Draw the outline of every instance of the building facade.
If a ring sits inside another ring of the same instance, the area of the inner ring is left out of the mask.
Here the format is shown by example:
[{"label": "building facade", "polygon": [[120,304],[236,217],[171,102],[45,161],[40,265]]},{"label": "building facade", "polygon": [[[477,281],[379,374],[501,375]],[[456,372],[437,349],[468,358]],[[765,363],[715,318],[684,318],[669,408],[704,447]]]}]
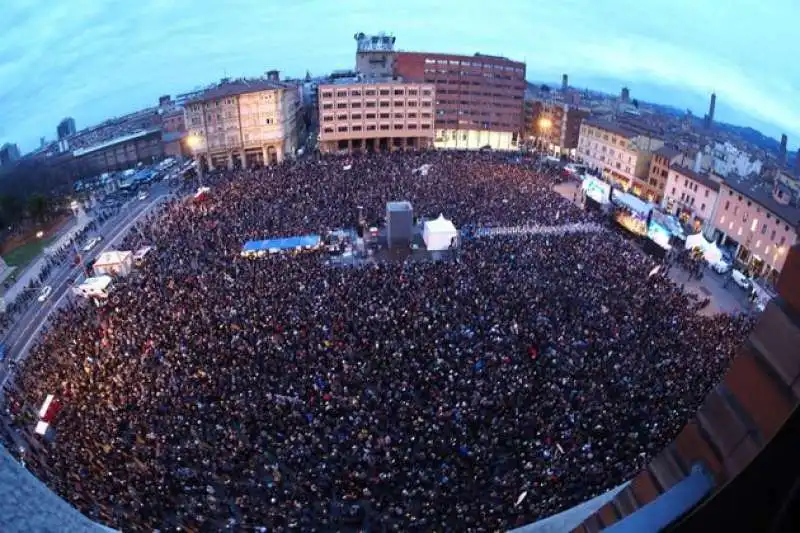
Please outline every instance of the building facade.
[{"label": "building facade", "polygon": [[75,121],[72,117],[67,117],[60,122],[57,127],[57,138],[60,140],[75,134],[76,132],[76,126]]},{"label": "building facade", "polygon": [[161,131],[157,128],[148,130],[112,139],[112,140],[85,148],[76,149],[72,151],[75,168],[80,168],[84,174],[105,172],[128,169],[140,162],[151,163],[164,157],[164,148]]},{"label": "building facade", "polygon": [[531,108],[529,130],[535,142],[537,141],[542,148],[557,156],[564,155],[575,157],[580,135],[580,127],[583,120],[589,117],[590,111],[564,102],[537,100],[532,103]]},{"label": "building facade", "polygon": [[400,149],[424,149],[432,146],[434,137],[435,91],[433,84],[369,80],[352,80],[318,85],[320,126],[319,141],[320,151],[328,153],[342,151],[384,151]]},{"label": "building facade", "polygon": [[4,143],[0,148],[0,167],[9,165],[11,164],[20,158],[20,153],[19,149],[17,145],[13,143]]},{"label": "building facade", "polygon": [[365,78],[372,79],[384,79],[393,76],[395,65],[395,54],[394,49],[395,37],[382,33],[375,35],[366,35],[363,33],[357,33],[354,37],[357,43],[356,62],[356,71]]},{"label": "building facade", "polygon": [[789,248],[798,242],[797,229],[800,222],[800,195],[797,190],[786,186],[778,181],[771,186],[762,182],[739,180],[729,180],[721,183],[717,207],[714,217],[715,238],[722,245],[733,249],[737,261],[753,274],[774,281],[782,270]]},{"label": "building facade", "polygon": [[669,174],[670,167],[674,165],[684,166],[688,167],[691,163],[690,159],[680,151],[672,147],[665,145],[653,152],[653,156],[651,160],[647,183],[644,189],[644,198],[652,202],[661,203],[664,198]]},{"label": "building facade", "polygon": [[713,233],[713,220],[719,194],[721,179],[715,176],[696,172],[691,169],[674,163],[669,169],[664,195],[661,205],[669,214],[673,214],[695,231],[705,230],[707,234]]},{"label": "building facade", "polygon": [[604,179],[614,185],[643,198],[650,170],[650,162],[654,152],[663,146],[663,141],[618,124],[600,119],[586,119],[581,123],[578,147],[576,153],[578,159],[591,168],[601,171]]},{"label": "building facade", "polygon": [[298,150],[300,115],[302,111],[300,87],[273,80],[246,80],[224,81],[216,86],[193,95],[184,104],[185,123],[189,136],[187,141],[195,158],[209,169],[221,167],[240,168],[278,163]]},{"label": "building facade", "polygon": [[434,145],[438,148],[461,149],[477,149],[488,146],[497,150],[519,150],[521,133],[524,129],[525,64],[500,57],[479,54],[469,56],[416,52],[396,52],[394,72],[405,80],[433,84],[436,92],[436,108]]},{"label": "building facade", "polygon": [[728,141],[724,143],[717,143],[713,146],[707,146],[704,151],[703,162],[702,161],[703,170],[711,171],[718,175],[726,178],[732,175],[736,175],[742,177],[746,177],[753,174],[759,174],[762,170],[764,163],[753,155],[741,150]]},{"label": "building facade", "polygon": [[186,146],[187,132],[185,120],[184,109],[177,107],[173,107],[166,110],[162,116],[162,141],[164,145],[164,154],[167,156],[181,156],[188,152],[188,147]]}]

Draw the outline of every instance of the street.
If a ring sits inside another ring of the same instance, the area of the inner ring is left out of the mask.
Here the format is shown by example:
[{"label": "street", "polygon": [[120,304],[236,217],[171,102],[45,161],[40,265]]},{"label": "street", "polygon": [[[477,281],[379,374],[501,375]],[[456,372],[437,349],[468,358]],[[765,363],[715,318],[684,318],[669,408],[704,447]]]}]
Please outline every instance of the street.
[{"label": "street", "polygon": [[[9,378],[9,365],[20,360],[25,356],[52,312],[61,306],[68,295],[74,279],[80,275],[82,266],[69,261],[65,261],[55,268],[46,283],[52,287],[52,292],[45,302],[34,301],[10,329],[4,341],[6,356],[0,367],[0,386],[5,385]],[[111,249],[123,238],[135,223],[155,206],[167,199],[169,195],[169,187],[161,182],[151,188],[150,195],[146,201],[134,199],[127,203],[116,217],[111,219],[91,236],[103,236],[102,242],[89,252],[83,252],[83,262],[91,261],[101,253]]]}]

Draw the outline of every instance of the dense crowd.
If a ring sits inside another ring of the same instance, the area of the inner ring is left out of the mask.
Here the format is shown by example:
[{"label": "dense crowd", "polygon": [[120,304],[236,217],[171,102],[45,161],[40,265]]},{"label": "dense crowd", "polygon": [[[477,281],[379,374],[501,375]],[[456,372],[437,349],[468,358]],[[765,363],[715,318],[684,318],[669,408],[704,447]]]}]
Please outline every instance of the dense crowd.
[{"label": "dense crowd", "polygon": [[[420,215],[446,214],[460,227],[593,222],[593,217],[551,191],[552,179],[523,162],[491,154],[425,153],[300,162],[256,171],[238,171],[205,177],[212,194],[204,203],[174,202],[128,237],[125,248],[156,245],[142,268],[117,285],[106,307],[78,306],[65,311],[22,365],[8,397],[19,415],[54,392],[65,405],[55,422],[57,439],[34,446],[27,466],[51,487],[89,516],[126,530],[249,531],[499,531],[528,523],[573,505],[623,482],[672,439],[725,369],[750,326],[746,319],[696,314],[699,304],[659,273],[650,276],[655,263],[613,232],[557,235],[513,235],[466,239],[450,261],[380,262],[362,266],[329,267],[318,253],[275,255],[254,261],[238,255],[247,239],[313,233],[355,225],[359,205],[368,221],[379,221],[389,200],[408,199]],[[413,172],[423,164],[432,165],[427,173]]]}]

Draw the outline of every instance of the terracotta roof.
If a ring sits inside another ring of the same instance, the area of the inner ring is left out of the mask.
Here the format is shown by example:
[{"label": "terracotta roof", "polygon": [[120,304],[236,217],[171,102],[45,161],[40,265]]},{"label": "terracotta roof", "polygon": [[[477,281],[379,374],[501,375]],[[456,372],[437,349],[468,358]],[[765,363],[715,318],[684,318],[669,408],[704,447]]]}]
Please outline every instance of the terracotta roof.
[{"label": "terracotta roof", "polygon": [[670,160],[675,157],[681,154],[681,151],[671,146],[665,145],[660,148],[654,151],[654,154],[663,157],[668,160]]},{"label": "terracotta roof", "polygon": [[691,169],[680,165],[671,165],[670,168],[682,175],[712,190],[718,191],[720,187],[720,183],[712,179],[706,174],[698,173]]},{"label": "terracotta roof", "polygon": [[631,129],[610,121],[598,118],[588,118],[583,120],[583,123],[596,128],[630,139],[634,138],[640,135],[639,133]]},{"label": "terracotta roof", "polygon": [[768,183],[752,180],[725,180],[724,185],[757,203],[792,226],[797,227],[800,223],[800,208],[789,205],[785,205],[777,202],[772,195],[772,190]]},{"label": "terracotta roof", "polygon": [[200,102],[219,99],[230,96],[277,89],[282,89],[287,87],[285,83],[259,79],[250,80],[244,79],[225,82],[210,88],[189,99],[186,103]]}]

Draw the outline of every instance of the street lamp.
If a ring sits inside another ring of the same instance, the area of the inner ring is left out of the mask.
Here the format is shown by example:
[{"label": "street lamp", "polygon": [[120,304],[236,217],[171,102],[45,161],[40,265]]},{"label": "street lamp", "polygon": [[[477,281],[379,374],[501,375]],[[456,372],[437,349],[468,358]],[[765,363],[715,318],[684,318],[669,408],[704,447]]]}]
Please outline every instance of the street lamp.
[{"label": "street lamp", "polygon": [[540,139],[544,135],[545,139],[549,138],[549,132],[553,124],[551,119],[547,117],[542,117],[537,121],[539,135]]},{"label": "street lamp", "polygon": [[187,137],[187,144],[193,151],[200,145],[201,141],[200,137],[197,135],[192,134]]}]

